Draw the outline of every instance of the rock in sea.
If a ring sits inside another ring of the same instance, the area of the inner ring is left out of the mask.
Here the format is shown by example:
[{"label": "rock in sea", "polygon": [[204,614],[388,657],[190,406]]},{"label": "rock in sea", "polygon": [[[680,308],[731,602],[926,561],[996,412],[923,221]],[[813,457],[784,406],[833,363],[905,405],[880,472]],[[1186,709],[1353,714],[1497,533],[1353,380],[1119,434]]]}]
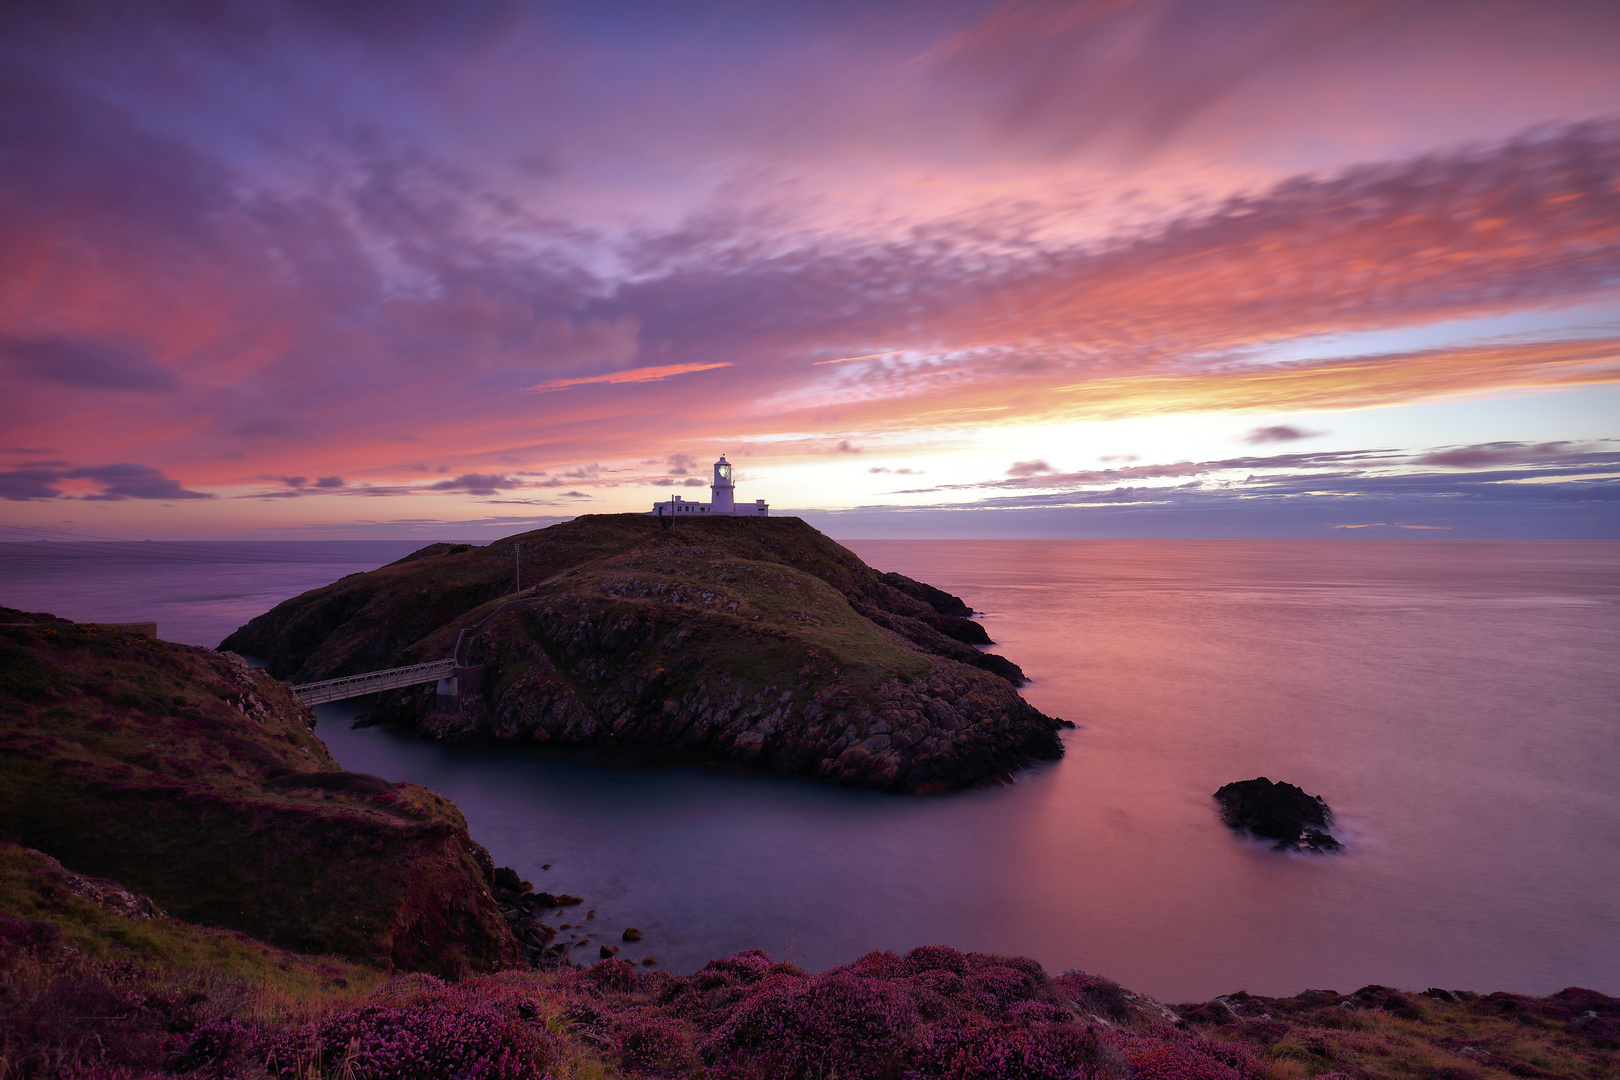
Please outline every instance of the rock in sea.
[{"label": "rock in sea", "polygon": [[1223,822],[1234,830],[1246,831],[1258,837],[1275,840],[1274,850],[1305,850],[1327,852],[1342,850],[1342,843],[1325,831],[1332,815],[1322,797],[1309,795],[1296,785],[1260,778],[1226,784],[1213,797],[1220,803]]}]

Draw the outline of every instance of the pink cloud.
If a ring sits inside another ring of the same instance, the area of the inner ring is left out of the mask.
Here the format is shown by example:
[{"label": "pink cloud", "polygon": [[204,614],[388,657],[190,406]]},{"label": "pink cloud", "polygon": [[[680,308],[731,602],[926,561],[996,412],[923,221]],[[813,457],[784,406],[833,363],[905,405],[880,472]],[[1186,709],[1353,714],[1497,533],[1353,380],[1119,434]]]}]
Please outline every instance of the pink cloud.
[{"label": "pink cloud", "polygon": [[619,384],[653,382],[684,374],[733,366],[730,361],[710,363],[693,363],[641,368],[593,376],[555,380],[525,388],[526,393],[546,393],[571,387],[593,384]]}]

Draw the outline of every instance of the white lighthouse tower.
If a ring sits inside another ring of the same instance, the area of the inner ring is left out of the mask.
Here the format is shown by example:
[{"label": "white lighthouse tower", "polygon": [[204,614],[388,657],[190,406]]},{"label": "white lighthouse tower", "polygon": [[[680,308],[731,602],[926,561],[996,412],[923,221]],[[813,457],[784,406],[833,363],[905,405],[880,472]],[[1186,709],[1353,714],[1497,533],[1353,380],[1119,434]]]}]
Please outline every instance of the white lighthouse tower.
[{"label": "white lighthouse tower", "polygon": [[656,502],[649,514],[679,518],[690,514],[725,516],[769,516],[769,505],[765,499],[756,499],[752,505],[736,506],[731,465],[723,455],[713,464],[713,477],[711,485],[712,499],[710,503],[690,502],[678,495]]},{"label": "white lighthouse tower", "polygon": [[732,468],[723,454],[713,466],[711,513],[727,515],[734,515],[734,488],[732,478]]}]

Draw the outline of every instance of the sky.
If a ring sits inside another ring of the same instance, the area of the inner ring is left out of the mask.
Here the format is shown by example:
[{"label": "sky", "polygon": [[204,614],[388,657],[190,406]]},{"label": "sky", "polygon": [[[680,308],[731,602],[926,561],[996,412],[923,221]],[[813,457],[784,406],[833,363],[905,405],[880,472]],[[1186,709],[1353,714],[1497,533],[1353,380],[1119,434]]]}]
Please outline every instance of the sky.
[{"label": "sky", "polygon": [[735,462],[739,501],[763,498],[838,537],[1620,538],[1620,7],[1609,0],[778,0],[523,2],[516,0],[13,0],[0,7],[0,538],[494,538],[586,513],[642,511],[674,495],[703,500],[717,455]]}]

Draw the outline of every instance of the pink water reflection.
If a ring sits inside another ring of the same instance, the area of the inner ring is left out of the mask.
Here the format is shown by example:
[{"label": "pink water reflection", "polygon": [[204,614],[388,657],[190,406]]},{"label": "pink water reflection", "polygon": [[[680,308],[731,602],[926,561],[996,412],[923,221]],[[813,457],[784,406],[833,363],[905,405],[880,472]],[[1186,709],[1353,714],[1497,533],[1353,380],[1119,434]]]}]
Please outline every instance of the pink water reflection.
[{"label": "pink water reflection", "polygon": [[[743,947],[760,946],[820,969],[872,950],[931,943],[1035,957],[1053,971],[1079,966],[1172,1001],[1243,989],[1266,994],[1377,983],[1547,993],[1573,983],[1620,994],[1620,716],[1620,543],[1368,542],[883,542],[851,543],[868,563],[942,585],[984,610],[991,635],[1035,679],[1024,692],[1041,709],[1077,722],[1064,761],[1027,772],[1013,786],[923,799],[850,792],[807,781],[633,763],[577,752],[434,746],[376,730],[349,732],[332,711],[320,730],[347,767],[426,784],[456,800],[495,857],[554,887],[592,898],[602,923],[647,929],[647,949],[676,971]],[[1210,794],[1223,782],[1260,775],[1292,781],[1330,800],[1345,856],[1282,855],[1236,839],[1220,824]]]}]

